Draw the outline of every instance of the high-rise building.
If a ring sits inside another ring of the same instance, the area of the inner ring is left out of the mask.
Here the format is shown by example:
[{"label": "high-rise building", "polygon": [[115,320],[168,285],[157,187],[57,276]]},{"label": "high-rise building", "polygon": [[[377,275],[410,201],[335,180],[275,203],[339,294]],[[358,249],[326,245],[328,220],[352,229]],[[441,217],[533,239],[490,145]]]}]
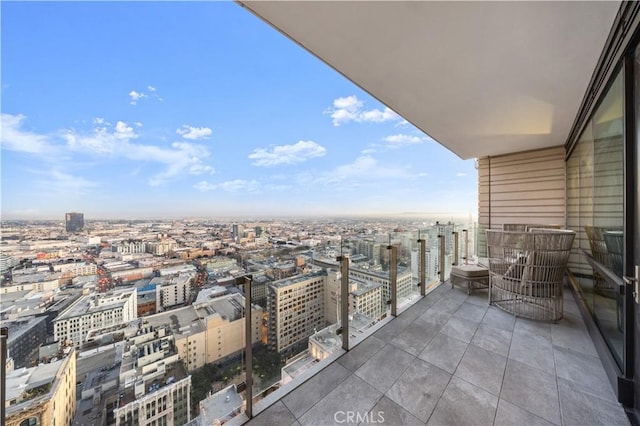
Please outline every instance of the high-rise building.
[{"label": "high-rise building", "polygon": [[66,232],[78,232],[82,230],[84,226],[84,213],[70,212],[66,214],[65,222]]},{"label": "high-rise building", "polygon": [[237,243],[239,242],[241,237],[241,233],[243,232],[242,228],[237,224],[233,224],[232,227],[232,237],[234,242]]},{"label": "high-rise building", "polygon": [[324,307],[325,299],[324,292],[326,273],[313,273],[293,277],[282,280],[276,281],[270,285],[267,300],[270,321],[268,341],[270,346],[278,352],[282,352],[303,341],[317,330],[324,328],[325,324],[325,311]]}]

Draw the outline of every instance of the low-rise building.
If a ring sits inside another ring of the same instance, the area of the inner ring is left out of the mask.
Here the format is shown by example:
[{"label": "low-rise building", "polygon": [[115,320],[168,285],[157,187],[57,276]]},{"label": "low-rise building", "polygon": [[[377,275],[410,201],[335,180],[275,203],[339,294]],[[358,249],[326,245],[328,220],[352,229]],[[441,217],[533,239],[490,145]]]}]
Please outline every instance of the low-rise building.
[{"label": "low-rise building", "polygon": [[378,321],[382,315],[382,295],[383,283],[357,280],[350,280],[350,284],[354,284],[351,288],[349,308],[350,314],[359,313]]},{"label": "low-rise building", "polygon": [[[207,362],[215,362],[239,353],[245,348],[245,297],[240,294],[230,294],[213,299],[209,302],[198,305],[196,309],[197,314],[202,320],[206,330],[206,346]],[[259,343],[262,339],[262,319],[263,309],[256,305],[252,305],[251,319],[252,323],[252,344]]]},{"label": "low-rise building", "polygon": [[147,242],[146,245],[146,250],[147,252],[157,256],[163,256],[177,247],[177,243],[172,239],[162,239],[164,240]]},{"label": "low-rise building", "polygon": [[81,297],[54,320],[54,339],[64,343],[72,342],[77,348],[83,343],[88,332],[93,329],[130,321],[137,318],[137,290],[133,288]]},{"label": "low-rise building", "polygon": [[[388,272],[373,270],[368,270],[351,267],[349,271],[349,275],[350,279],[378,284],[382,284],[382,288],[381,309],[382,313],[386,312],[388,308],[387,302],[391,300],[391,280]],[[397,300],[409,297],[412,292],[412,277],[410,268],[398,267],[397,274]]]},{"label": "low-rise building", "polygon": [[181,273],[168,279],[155,281],[156,285],[156,293],[157,309],[158,311],[173,306],[186,303],[191,299],[193,281],[195,277],[195,273]]},{"label": "low-rise building", "polygon": [[220,426],[233,418],[244,410],[246,404],[242,396],[238,393],[236,385],[233,384],[213,394],[199,402],[199,416],[190,423],[189,426]]},{"label": "low-rise building", "polygon": [[6,417],[4,421],[7,426],[40,425],[70,425],[76,410],[76,358],[75,351],[71,350],[66,356],[59,360],[29,368],[21,368],[8,373],[6,377]]},{"label": "low-rise building", "polygon": [[[169,326],[174,337],[176,348],[179,356],[184,362],[185,367],[189,371],[199,368],[208,363],[221,361],[229,357],[239,354],[244,348],[245,339],[244,296],[238,293],[223,295],[207,300],[201,300],[192,305],[149,316],[144,318],[144,324],[157,327],[165,325]],[[263,309],[256,305],[252,305],[253,344],[262,341],[262,322]]]},{"label": "low-rise building", "polygon": [[117,426],[160,425],[180,425],[190,422],[190,400],[191,376],[187,374],[182,362],[179,358],[172,335],[166,333],[166,328],[142,327],[137,334],[125,343],[120,371],[119,386],[119,397],[117,406],[114,410],[114,417]]},{"label": "low-rise building", "polygon": [[0,322],[0,326],[8,328],[7,349],[7,356],[13,358],[14,362],[15,368],[31,367],[31,361],[37,361],[38,357],[38,349],[41,344],[45,343],[47,336],[46,317],[42,316],[36,317],[30,317],[22,318],[11,321],[6,321]]},{"label": "low-rise building", "polygon": [[72,263],[63,263],[57,264],[53,266],[54,271],[63,273],[64,274],[70,274],[72,277],[89,275],[93,275],[97,274],[97,266],[95,263],[77,262]]}]

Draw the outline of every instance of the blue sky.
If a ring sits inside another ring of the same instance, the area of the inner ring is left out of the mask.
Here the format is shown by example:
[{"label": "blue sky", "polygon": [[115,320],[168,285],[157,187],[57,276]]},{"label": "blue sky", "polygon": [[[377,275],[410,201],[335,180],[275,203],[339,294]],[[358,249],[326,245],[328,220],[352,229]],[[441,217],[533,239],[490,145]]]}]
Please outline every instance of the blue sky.
[{"label": "blue sky", "polygon": [[146,218],[317,215],[392,215],[410,212],[470,215],[477,207],[477,179],[473,160],[462,161],[319,60],[233,2],[1,2],[2,219],[62,218],[65,211],[83,211],[86,218]]}]

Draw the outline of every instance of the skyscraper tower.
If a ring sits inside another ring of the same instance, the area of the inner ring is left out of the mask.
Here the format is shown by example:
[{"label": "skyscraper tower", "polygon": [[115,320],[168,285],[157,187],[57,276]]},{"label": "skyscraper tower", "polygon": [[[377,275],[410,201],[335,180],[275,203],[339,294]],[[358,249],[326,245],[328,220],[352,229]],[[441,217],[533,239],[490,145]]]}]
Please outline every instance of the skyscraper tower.
[{"label": "skyscraper tower", "polygon": [[235,243],[238,243],[240,239],[240,234],[242,231],[240,227],[236,224],[234,223],[232,226],[232,237]]},{"label": "skyscraper tower", "polygon": [[82,230],[84,226],[84,217],[83,213],[74,212],[66,213],[65,227],[67,232],[78,232]]}]

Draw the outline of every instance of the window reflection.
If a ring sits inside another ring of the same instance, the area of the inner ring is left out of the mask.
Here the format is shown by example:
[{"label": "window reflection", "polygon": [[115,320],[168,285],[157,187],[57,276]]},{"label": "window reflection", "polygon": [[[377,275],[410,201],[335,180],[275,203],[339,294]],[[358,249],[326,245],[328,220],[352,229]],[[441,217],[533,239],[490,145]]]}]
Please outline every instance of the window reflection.
[{"label": "window reflection", "polygon": [[[574,247],[569,266],[579,286],[580,291],[618,362],[622,363],[623,345],[622,300],[615,276],[622,277],[623,217],[624,198],[623,191],[624,168],[623,145],[623,78],[620,72],[587,125],[567,163],[567,194],[568,226],[577,233],[577,242]],[[598,268],[592,267],[584,253],[592,258]]]}]

